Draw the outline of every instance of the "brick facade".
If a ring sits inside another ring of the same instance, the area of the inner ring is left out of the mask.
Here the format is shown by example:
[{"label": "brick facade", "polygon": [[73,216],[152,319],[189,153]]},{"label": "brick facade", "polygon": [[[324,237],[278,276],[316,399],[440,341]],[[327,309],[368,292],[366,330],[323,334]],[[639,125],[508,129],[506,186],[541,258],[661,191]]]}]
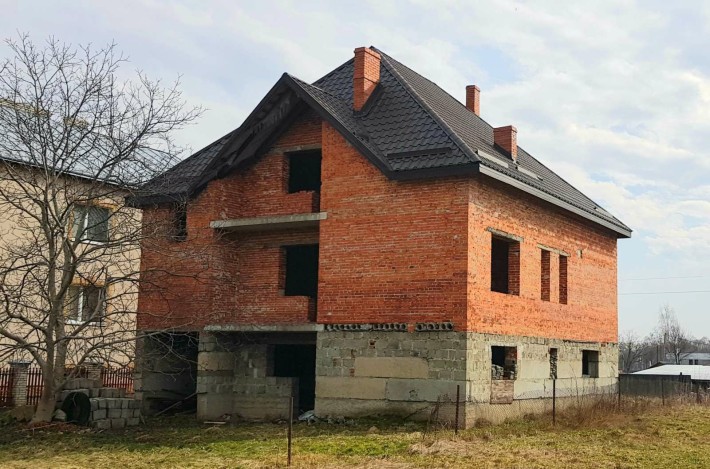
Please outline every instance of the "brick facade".
[{"label": "brick facade", "polygon": [[[395,182],[387,179],[333,128],[309,111],[300,117],[265,154],[246,167],[210,183],[188,206],[188,239],[180,242],[165,240],[144,245],[142,263],[149,282],[140,293],[139,327],[149,329],[168,324],[195,331],[209,324],[275,324],[308,322],[313,306],[306,297],[282,296],[283,245],[320,243],[317,323],[454,322],[455,330],[600,342],[616,342],[616,235],[484,176]],[[314,212],[319,210],[328,213],[318,229],[225,235],[209,227],[211,220]],[[288,193],[286,186],[288,163],[285,153],[294,149],[322,147],[322,184],[320,196],[312,192]],[[519,270],[510,275],[511,294],[491,292],[491,228],[523,239],[518,243]],[[552,250],[549,268],[550,302],[541,299],[541,245]],[[171,212],[166,206],[145,209],[146,224],[169,219]],[[158,268],[182,274],[169,280],[153,270]],[[558,252],[564,253],[566,272],[561,271]],[[171,257],[165,256],[166,251],[178,251]]]}]

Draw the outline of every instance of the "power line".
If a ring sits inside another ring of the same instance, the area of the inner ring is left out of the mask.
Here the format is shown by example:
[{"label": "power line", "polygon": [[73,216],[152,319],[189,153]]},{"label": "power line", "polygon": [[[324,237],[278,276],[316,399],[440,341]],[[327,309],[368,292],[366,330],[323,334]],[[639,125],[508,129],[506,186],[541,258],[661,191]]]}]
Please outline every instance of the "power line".
[{"label": "power line", "polygon": [[660,277],[656,277],[634,278],[626,278],[620,279],[621,281],[632,280],[655,280],[678,279],[685,279],[706,278],[710,278],[709,276],[704,275],[701,275],[697,276],[680,276]]},{"label": "power line", "polygon": [[710,290],[695,290],[691,291],[673,291],[651,292],[637,292],[619,293],[619,295],[645,295],[668,294],[681,294],[704,293],[710,293]]}]

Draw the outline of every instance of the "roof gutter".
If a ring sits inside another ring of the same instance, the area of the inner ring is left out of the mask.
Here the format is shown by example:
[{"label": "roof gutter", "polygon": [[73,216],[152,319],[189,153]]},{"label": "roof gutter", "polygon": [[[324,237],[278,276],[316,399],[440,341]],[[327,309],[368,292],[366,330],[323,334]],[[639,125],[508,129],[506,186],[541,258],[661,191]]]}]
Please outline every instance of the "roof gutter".
[{"label": "roof gutter", "polygon": [[624,229],[607,221],[593,215],[583,210],[524,183],[494,170],[486,166],[479,164],[479,172],[490,177],[521,190],[543,200],[573,213],[602,226],[615,232],[623,238],[631,238],[632,231]]}]

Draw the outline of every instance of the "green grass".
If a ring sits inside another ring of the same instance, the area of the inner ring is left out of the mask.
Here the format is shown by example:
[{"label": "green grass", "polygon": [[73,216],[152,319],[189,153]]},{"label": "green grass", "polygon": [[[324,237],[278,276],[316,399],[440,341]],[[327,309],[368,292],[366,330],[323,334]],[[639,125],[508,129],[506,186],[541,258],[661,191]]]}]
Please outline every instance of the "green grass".
[{"label": "green grass", "polygon": [[[608,413],[586,423],[563,418],[557,427],[552,427],[547,417],[525,419],[496,426],[489,426],[462,431],[457,438],[449,431],[425,432],[423,425],[408,423],[363,421],[351,426],[322,424],[294,426],[293,467],[365,467],[381,469],[419,467],[453,467],[587,468],[710,467],[710,406],[681,406],[631,414]],[[163,467],[206,468],[259,468],[284,467],[286,459],[286,426],[273,424],[239,424],[217,427],[200,424],[187,416],[151,420],[146,426],[124,431],[59,431],[52,429],[29,431],[21,427],[2,428],[0,432],[0,468],[88,468],[133,469]],[[378,432],[368,431],[377,424]]]}]

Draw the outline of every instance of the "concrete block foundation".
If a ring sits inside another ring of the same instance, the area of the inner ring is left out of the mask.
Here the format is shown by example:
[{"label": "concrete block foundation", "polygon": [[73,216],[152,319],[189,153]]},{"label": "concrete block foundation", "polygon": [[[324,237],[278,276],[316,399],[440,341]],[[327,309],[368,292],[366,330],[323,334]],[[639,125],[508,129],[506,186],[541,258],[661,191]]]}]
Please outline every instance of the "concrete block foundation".
[{"label": "concrete block foundation", "polygon": [[[406,416],[413,419],[453,421],[454,403],[458,386],[461,402],[461,425],[471,425],[481,418],[493,422],[551,410],[552,382],[556,375],[556,390],[560,405],[574,397],[611,391],[617,383],[617,344],[578,342],[554,339],[451,331],[415,332],[372,330],[342,330],[330,329],[313,333],[305,341],[315,344],[315,363],[296,363],[303,368],[313,367],[315,378],[315,414],[320,417]],[[227,414],[249,419],[279,419],[288,416],[290,397],[295,396],[294,411],[310,410],[299,407],[299,389],[299,381],[309,374],[301,370],[291,371],[292,376],[278,376],[279,360],[275,344],[291,340],[284,334],[265,334],[245,340],[244,334],[216,333],[200,333],[197,386],[198,398],[198,419],[215,419]],[[582,359],[591,356],[593,361]]]}]

